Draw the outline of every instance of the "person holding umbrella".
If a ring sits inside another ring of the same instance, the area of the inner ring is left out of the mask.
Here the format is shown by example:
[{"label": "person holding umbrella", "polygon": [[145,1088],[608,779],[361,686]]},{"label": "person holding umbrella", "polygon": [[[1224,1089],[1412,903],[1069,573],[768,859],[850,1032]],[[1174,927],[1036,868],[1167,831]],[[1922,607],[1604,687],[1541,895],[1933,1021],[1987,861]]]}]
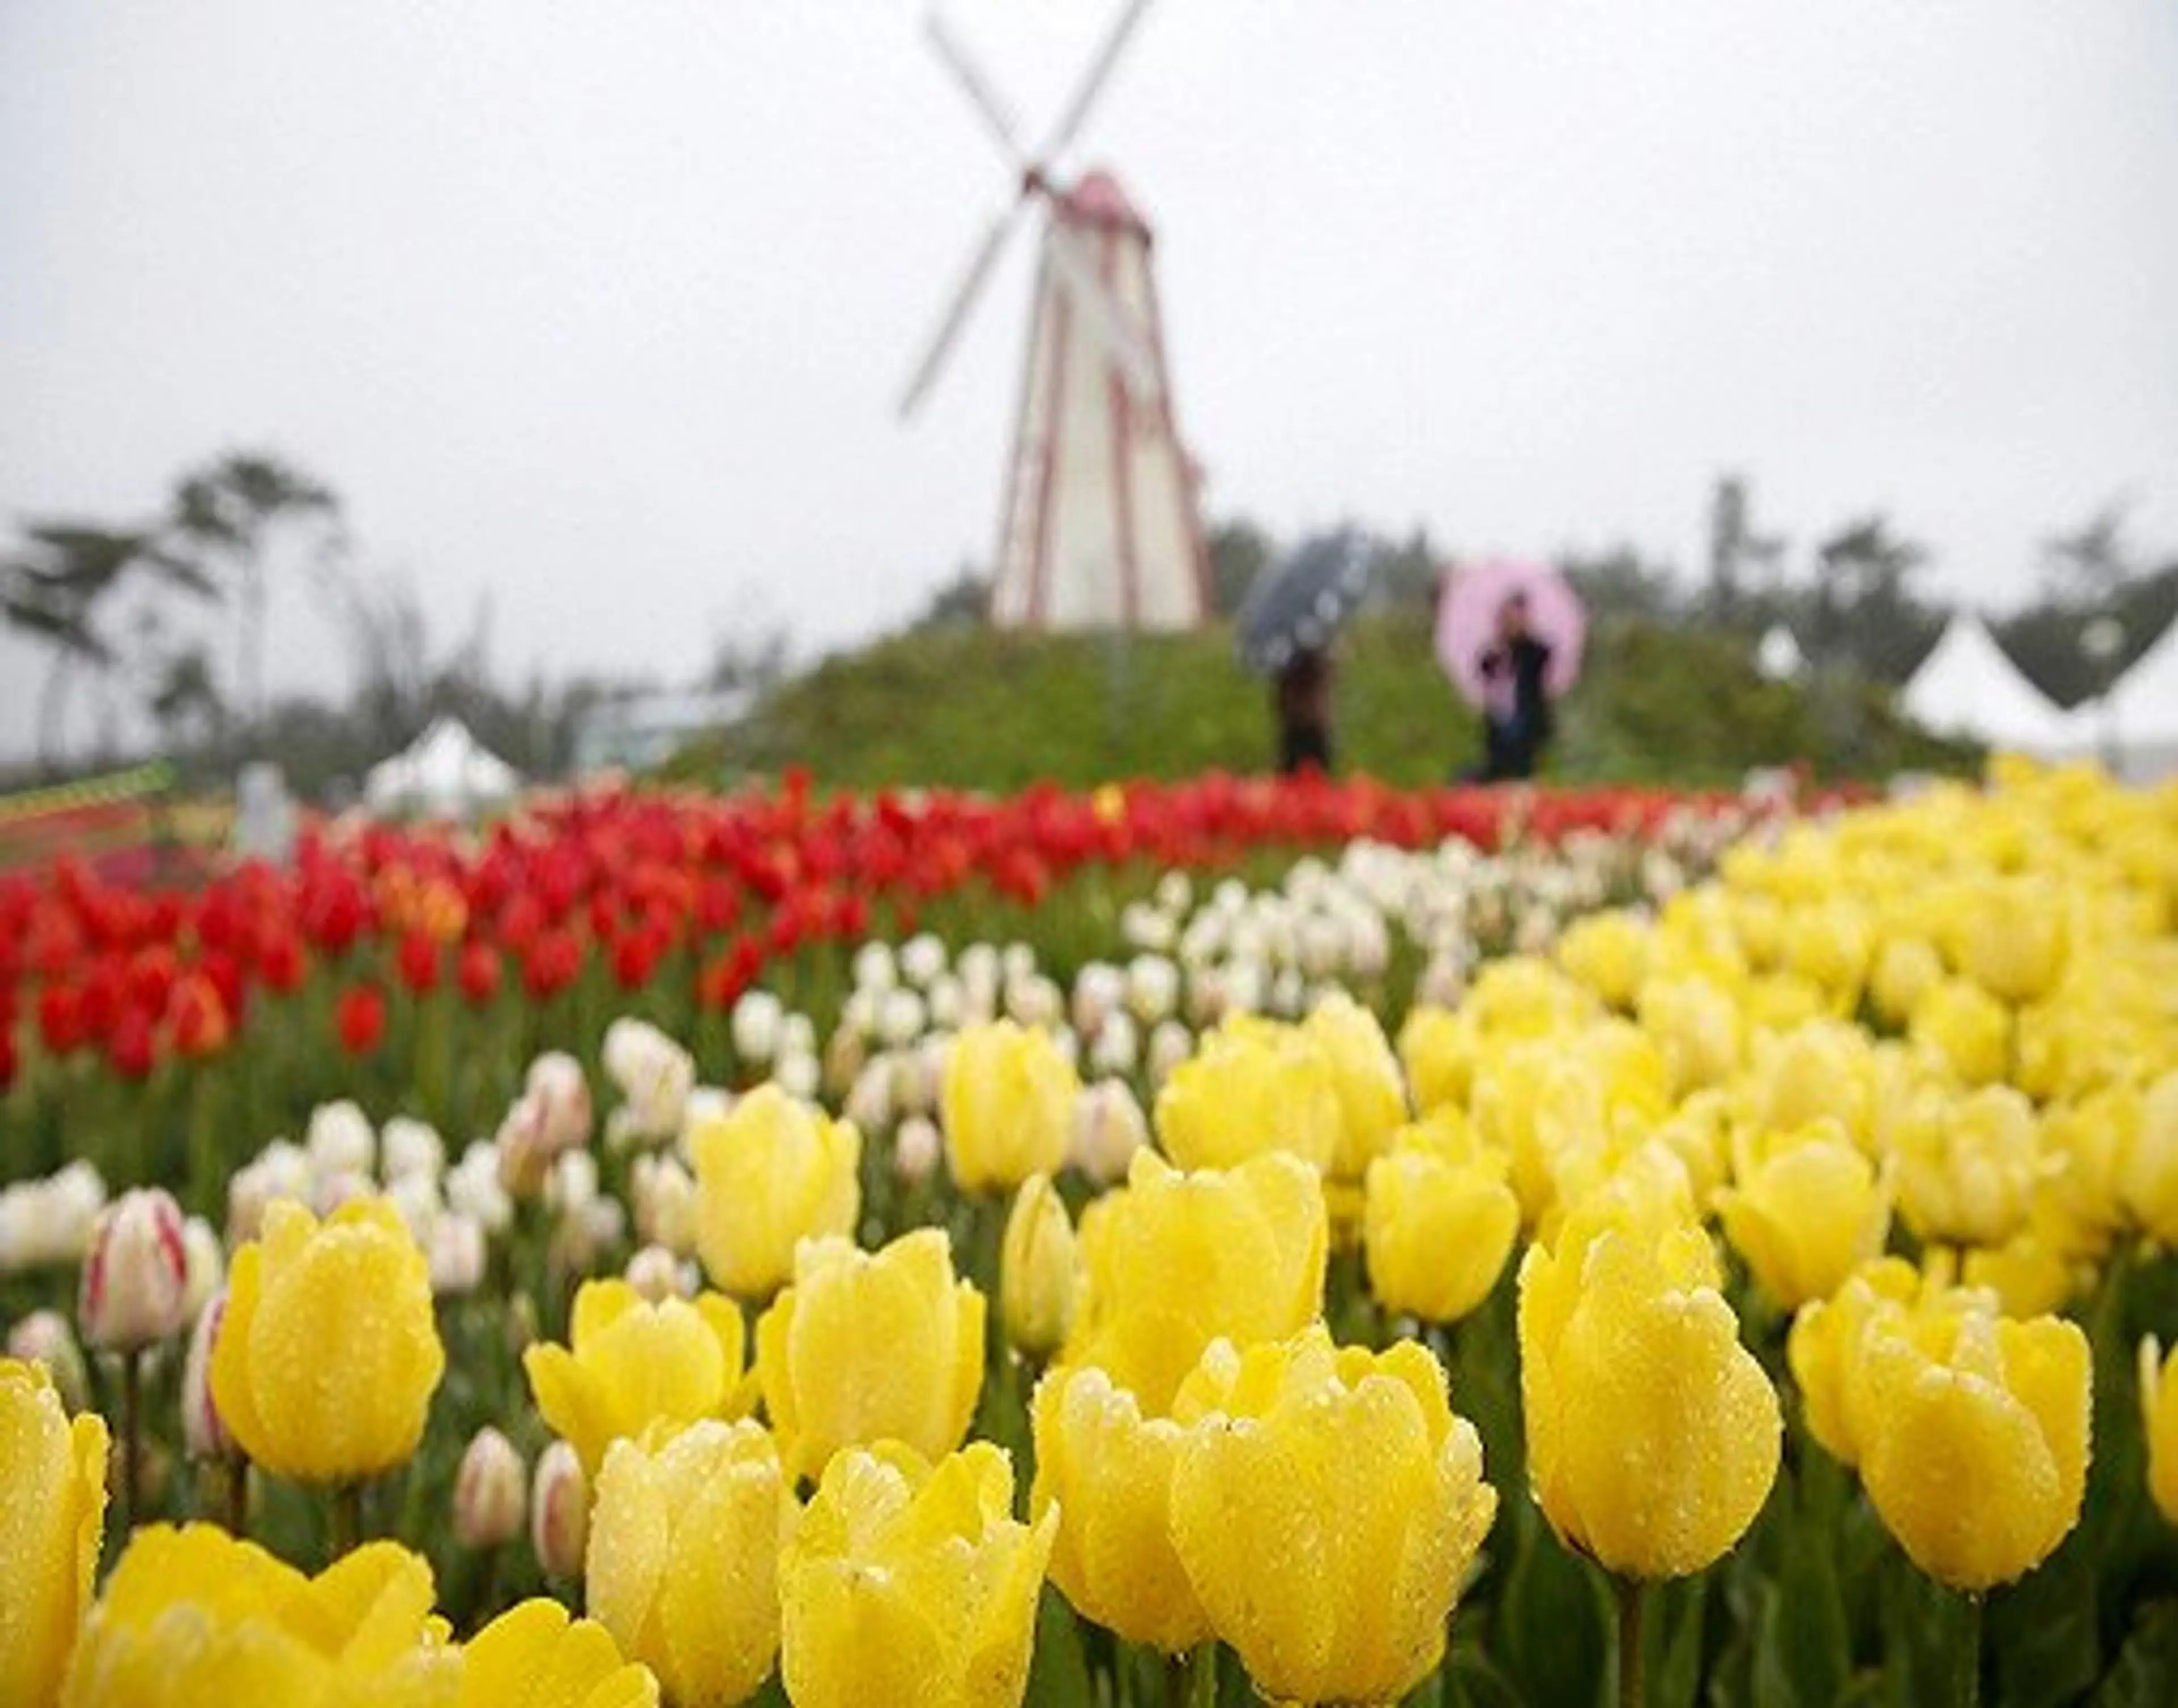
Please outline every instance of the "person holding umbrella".
[{"label": "person holding umbrella", "polygon": [[1270,679],[1279,770],[1289,775],[1311,767],[1327,774],[1333,766],[1333,639],[1367,592],[1373,558],[1367,541],[1357,531],[1348,529],[1311,538],[1259,578],[1238,615],[1236,641],[1244,666]]},{"label": "person holding umbrella", "polygon": [[1319,646],[1298,648],[1273,679],[1273,708],[1279,736],[1278,768],[1282,774],[1294,775],[1310,767],[1328,775],[1333,767],[1331,713],[1333,663],[1327,648]]},{"label": "person holding umbrella", "polygon": [[1552,649],[1532,631],[1527,594],[1518,591],[1503,600],[1497,612],[1496,633],[1481,654],[1478,667],[1485,685],[1485,758],[1479,781],[1491,782],[1530,779],[1553,732],[1551,707],[1545,683]]},{"label": "person holding umbrella", "polygon": [[1579,596],[1559,572],[1545,565],[1489,562],[1464,567],[1446,579],[1439,606],[1436,639],[1439,660],[1464,697],[1483,713],[1484,754],[1482,764],[1462,774],[1461,781],[1491,783],[1532,778],[1554,734],[1553,702],[1576,680],[1582,659],[1586,617]]}]

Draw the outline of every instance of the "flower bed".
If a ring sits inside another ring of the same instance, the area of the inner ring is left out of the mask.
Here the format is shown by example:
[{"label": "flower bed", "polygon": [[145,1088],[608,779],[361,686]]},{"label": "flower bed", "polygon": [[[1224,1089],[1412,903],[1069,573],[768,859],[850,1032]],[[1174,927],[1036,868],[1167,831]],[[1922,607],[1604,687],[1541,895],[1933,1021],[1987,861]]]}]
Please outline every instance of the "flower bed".
[{"label": "flower bed", "polygon": [[[1507,798],[1225,783],[1072,798],[569,802],[470,844],[376,830],[314,843],[293,881],[248,872],[200,897],[130,896],[63,874],[14,893],[12,975],[30,1042],[6,1104],[14,1184],[0,1201],[0,1307],[14,1322],[6,1383],[8,1483],[50,1518],[9,1544],[49,1614],[0,1677],[100,1702],[145,1668],[194,1666],[169,1614],[293,1660],[297,1689],[361,1688],[433,1700],[1226,1702],[1593,1702],[1613,1677],[1650,1701],[2159,1701],[2178,1661],[2178,1387],[2142,1337],[2178,1329],[2178,805],[2066,772],[1804,818],[1653,796]],[[56,1040],[50,994],[112,985],[109,1023]],[[189,1051],[176,1002],[194,980],[213,988],[225,1031]],[[575,1694],[473,1696],[560,1657]],[[78,1645],[74,1632],[102,1511],[112,1580]],[[216,1521],[296,1563],[282,1568],[211,1529],[123,1532],[123,1520]],[[156,1039],[140,1073],[112,1044],[131,1012]],[[106,1432],[125,1438],[110,1508],[91,1464]]]}]

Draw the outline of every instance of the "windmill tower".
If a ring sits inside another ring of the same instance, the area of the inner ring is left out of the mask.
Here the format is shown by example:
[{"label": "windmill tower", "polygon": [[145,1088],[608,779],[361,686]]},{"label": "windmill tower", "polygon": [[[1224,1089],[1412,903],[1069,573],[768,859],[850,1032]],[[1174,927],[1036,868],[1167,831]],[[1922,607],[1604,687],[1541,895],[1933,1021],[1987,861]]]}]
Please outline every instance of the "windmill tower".
[{"label": "windmill tower", "polygon": [[990,614],[999,627],[1041,629],[1181,630],[1207,618],[1207,559],[1191,462],[1176,429],[1153,268],[1152,229],[1110,174],[1095,171],[1062,188],[1051,165],[1076,139],[1151,1],[1129,0],[1044,146],[1034,156],[1023,151],[1011,113],[939,17],[932,15],[928,37],[1016,172],[1018,191],[991,221],[903,397],[902,415],[911,415],[929,393],[1015,231],[1034,204],[1046,217],[1002,509]]}]

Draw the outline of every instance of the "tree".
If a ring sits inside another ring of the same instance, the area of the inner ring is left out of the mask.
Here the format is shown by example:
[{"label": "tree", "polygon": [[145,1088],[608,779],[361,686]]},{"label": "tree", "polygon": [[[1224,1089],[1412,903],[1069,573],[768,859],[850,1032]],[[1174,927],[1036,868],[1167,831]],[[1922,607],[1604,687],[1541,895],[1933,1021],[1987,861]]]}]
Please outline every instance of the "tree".
[{"label": "tree", "polygon": [[2125,538],[2131,504],[2121,497],[2107,502],[2077,529],[2048,537],[2042,544],[2041,554],[2045,592],[2053,604],[2099,608],[2110,604],[2136,577],[2135,564]]},{"label": "tree", "polygon": [[1674,572],[1669,565],[1648,561],[1634,546],[1623,543],[1597,555],[1567,553],[1560,560],[1560,569],[1580,594],[1591,620],[1626,619],[1666,623],[1677,619],[1681,604]]},{"label": "tree", "polygon": [[922,613],[914,619],[910,627],[917,631],[977,626],[988,620],[990,594],[990,582],[971,565],[962,564],[952,579],[938,588]]},{"label": "tree", "polygon": [[1818,664],[1849,664],[1880,680],[1902,677],[1924,648],[1933,614],[1914,597],[1913,579],[1929,560],[1926,548],[1897,532],[1886,516],[1874,511],[1839,527],[1818,545],[1808,639]]},{"label": "tree", "polygon": [[1751,485],[1744,477],[1735,473],[1719,477],[1714,487],[1710,503],[1707,602],[1709,617],[1723,626],[1737,626],[1745,620],[1748,596],[1756,592],[1774,592],[1786,543],[1783,535],[1760,533],[1754,526]]},{"label": "tree", "polygon": [[315,544],[321,554],[337,545],[338,502],[329,488],[266,453],[232,453],[180,482],[173,502],[174,527],[201,557],[222,568],[234,587],[237,611],[237,661],[233,704],[247,726],[261,727],[264,708],[262,658],[268,567],[276,538],[288,524],[309,521],[324,525]]},{"label": "tree", "polygon": [[157,527],[117,530],[77,523],[41,522],[25,526],[26,543],[0,565],[0,613],[10,625],[52,650],[47,679],[39,700],[38,745],[41,761],[50,768],[59,763],[68,690],[79,668],[110,669],[119,654],[104,624],[116,594],[147,574],[162,584],[206,598],[216,598],[216,587],[195,565],[171,549],[165,531]]}]

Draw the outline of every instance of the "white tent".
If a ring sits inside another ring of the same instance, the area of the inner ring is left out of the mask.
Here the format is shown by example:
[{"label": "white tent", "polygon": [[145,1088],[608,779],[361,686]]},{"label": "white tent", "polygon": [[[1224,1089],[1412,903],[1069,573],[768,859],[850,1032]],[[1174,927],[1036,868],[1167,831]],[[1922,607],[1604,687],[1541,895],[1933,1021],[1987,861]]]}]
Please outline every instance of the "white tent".
[{"label": "white tent", "polygon": [[2087,701],[2071,713],[2075,751],[2101,755],[2119,774],[2133,782],[2148,780],[2178,772],[2178,623],[2172,624],[2111,689],[2105,699]]},{"label": "white tent", "polygon": [[1900,705],[1914,721],[1937,733],[1965,737],[1995,748],[2035,755],[2058,756],[2077,749],[2077,724],[2017,669],[1978,616],[1964,613],[1952,618],[1935,647],[1901,692]]},{"label": "white tent", "polygon": [[1805,656],[1790,628],[1780,622],[1768,629],[1759,640],[1755,656],[1756,668],[1765,679],[1774,682],[1798,679],[1807,668]]},{"label": "white tent", "polygon": [[483,747],[460,721],[445,717],[435,720],[410,747],[373,767],[365,779],[364,799],[373,812],[462,818],[511,799],[519,789],[522,781],[512,767]]}]

